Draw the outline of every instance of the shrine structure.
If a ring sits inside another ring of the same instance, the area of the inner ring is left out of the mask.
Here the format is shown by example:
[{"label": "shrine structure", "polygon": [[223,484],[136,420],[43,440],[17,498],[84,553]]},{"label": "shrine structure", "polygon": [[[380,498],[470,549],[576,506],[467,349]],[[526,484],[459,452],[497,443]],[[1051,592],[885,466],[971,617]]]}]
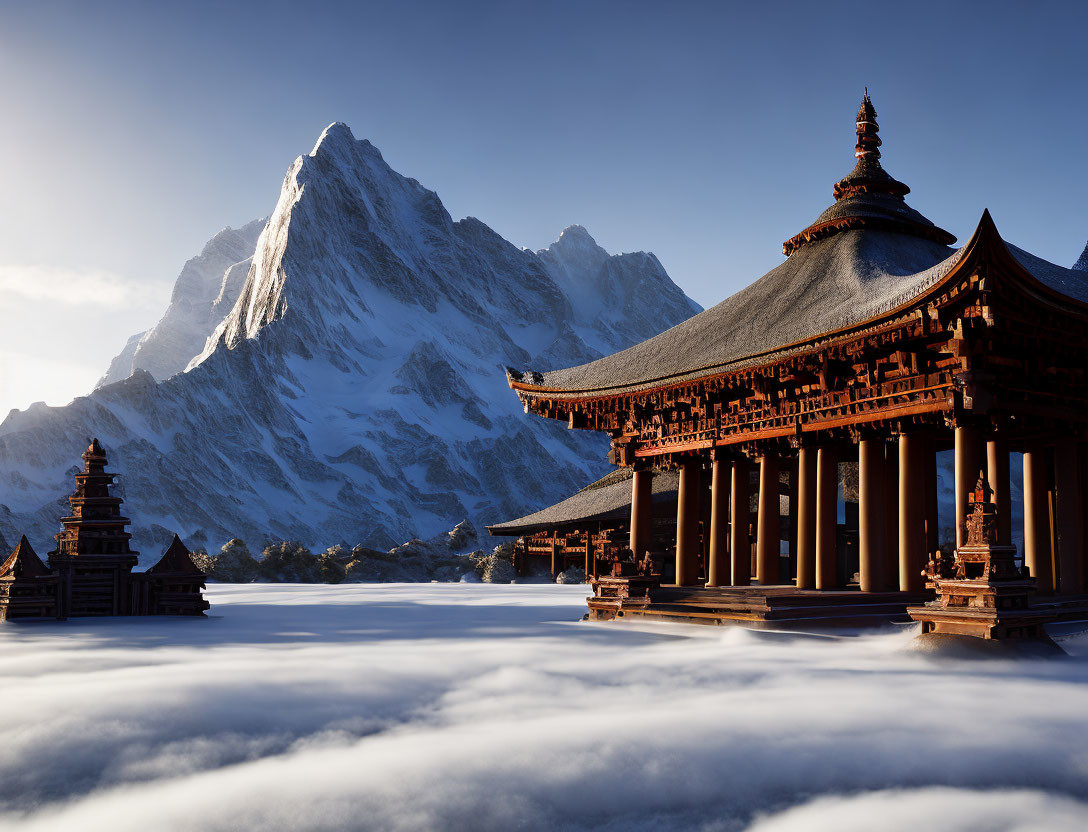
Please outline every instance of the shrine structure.
[{"label": "shrine structure", "polygon": [[1018,565],[1015,546],[998,543],[997,509],[992,500],[992,491],[984,476],[980,477],[969,499],[971,511],[966,521],[966,541],[954,552],[954,558],[944,558],[937,552],[923,572],[928,587],[936,591],[937,599],[923,606],[911,607],[907,610],[912,619],[921,622],[923,635],[967,635],[986,639],[1025,638],[1050,641],[1043,626],[1056,618],[1050,609],[1032,609],[1031,597],[1036,591],[1035,582],[1026,567]]},{"label": "shrine structure", "polygon": [[55,536],[57,548],[48,555],[48,567],[35,554],[25,536],[0,568],[0,620],[15,618],[66,618],[73,616],[168,615],[202,615],[209,605],[202,597],[205,576],[189,557],[189,553],[177,535],[161,560],[143,573],[131,571],[138,564],[138,553],[130,549],[129,519],[121,515],[121,498],[111,491],[116,475],[106,470],[107,459],[99,441],[95,439],[83,454],[84,470],[75,475],[76,487],[69,499],[71,514],[61,518],[62,531]]},{"label": "shrine structure", "polygon": [[[883,170],[876,112],[867,93],[856,116],[856,167],[834,187],[834,202],[815,222],[783,243],[785,262],[728,299],[653,338],[589,364],[550,372],[508,369],[506,376],[527,412],[611,436],[610,461],[631,471],[629,546],[638,561],[650,548],[647,495],[662,472],[676,472],[678,489],[674,560],[632,613],[713,621],[897,615],[929,598],[921,573],[938,544],[936,453],[954,451],[956,546],[963,546],[970,495],[981,470],[997,507],[996,543],[1011,546],[1010,451],[1024,454],[1024,565],[1048,603],[1064,615],[1085,615],[1085,475],[1088,470],[1088,274],[1054,265],[1003,240],[987,211],[965,246],[950,248],[955,239],[905,202],[909,188]],[[839,463],[858,463],[857,585],[839,557],[837,529]],[[794,554],[783,561],[778,482],[788,473],[790,527],[796,527]],[[602,599],[613,590],[599,582],[589,612],[603,619],[629,613],[623,604]],[[754,502],[748,490],[752,466],[759,469]],[[748,527],[755,527],[755,555],[749,558]],[[707,515],[705,541],[698,524]],[[797,577],[783,575],[784,561]]]}]

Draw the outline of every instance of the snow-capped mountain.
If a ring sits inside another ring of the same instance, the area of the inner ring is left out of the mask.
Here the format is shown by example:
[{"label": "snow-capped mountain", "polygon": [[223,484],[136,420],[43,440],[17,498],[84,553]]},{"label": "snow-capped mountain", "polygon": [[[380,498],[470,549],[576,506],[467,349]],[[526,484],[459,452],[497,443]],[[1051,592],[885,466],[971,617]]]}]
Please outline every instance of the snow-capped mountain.
[{"label": "snow-capped mountain", "polygon": [[238,267],[226,268],[225,261],[249,256],[240,243],[175,295],[162,322],[136,343],[133,374],[60,408],[37,406],[10,415],[0,426],[0,533],[10,540],[23,531],[45,552],[88,436],[99,436],[122,477],[126,511],[148,559],[175,529],[193,546],[215,546],[237,536],[257,547],[270,540],[297,539],[313,547],[339,542],[387,547],[415,535],[430,536],[467,517],[477,524],[513,516],[564,497],[604,471],[605,439],[593,433],[572,432],[549,420],[527,418],[505,383],[504,365],[545,367],[587,360],[646,338],[699,311],[649,254],[608,256],[582,228],[570,228],[543,253],[518,249],[475,218],[453,221],[434,192],[392,170],[369,141],[356,141],[344,124],[334,124],[325,130],[311,153],[296,160],[285,177],[279,202],[261,233],[236,301],[186,371],[175,375],[177,344],[190,343],[207,323],[208,274],[227,271],[222,288],[236,279]]},{"label": "snow-capped mountain", "polygon": [[1085,248],[1077,261],[1072,268],[1077,270],[1088,271],[1088,244],[1086,244]]},{"label": "snow-capped mountain", "polygon": [[156,380],[163,380],[183,370],[236,301],[247,275],[257,240],[266,223],[266,218],[253,221],[238,229],[226,228],[209,240],[199,255],[187,261],[176,281],[167,311],[153,329],[132,337],[98,383],[99,387],[127,378],[137,369],[148,370]]}]

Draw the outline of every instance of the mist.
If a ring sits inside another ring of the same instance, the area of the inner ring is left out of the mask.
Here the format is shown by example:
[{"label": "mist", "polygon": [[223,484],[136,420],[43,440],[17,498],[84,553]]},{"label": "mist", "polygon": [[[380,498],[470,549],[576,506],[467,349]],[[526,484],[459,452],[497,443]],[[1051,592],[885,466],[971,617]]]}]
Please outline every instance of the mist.
[{"label": "mist", "polygon": [[1088,636],[1073,633],[1060,641],[1070,659],[960,662],[912,652],[913,626],[864,635],[801,635],[728,628],[582,623],[586,586],[417,585],[212,586],[210,620],[111,619],[10,625],[0,631],[0,828],[25,830],[176,830],[523,829],[862,830],[881,817],[881,829],[1081,829],[1088,812],[1088,755],[1082,730],[1088,706]]}]

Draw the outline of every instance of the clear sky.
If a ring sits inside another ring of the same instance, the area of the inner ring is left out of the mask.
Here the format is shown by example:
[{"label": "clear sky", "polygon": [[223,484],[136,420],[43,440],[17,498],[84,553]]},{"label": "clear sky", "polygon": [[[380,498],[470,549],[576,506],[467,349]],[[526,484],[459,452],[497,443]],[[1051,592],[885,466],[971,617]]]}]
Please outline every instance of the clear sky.
[{"label": "clear sky", "polygon": [[475,215],[517,245],[544,247],[567,225],[581,222],[609,251],[653,250],[677,282],[701,304],[710,306],[781,262],[781,242],[806,225],[831,201],[831,185],[852,168],[853,118],[866,84],[878,109],[886,168],[913,188],[910,203],[964,241],[987,206],[1006,238],[1052,261],[1071,266],[1088,239],[1088,3],[1024,2],[857,3],[529,2],[409,2],[116,3],[0,2],[0,321],[0,415],[39,399],[57,405],[89,390],[130,334],[151,326],[162,312],[178,270],[216,231],[271,212],[286,168],[334,120],[375,143],[395,168],[437,191],[454,218]]}]

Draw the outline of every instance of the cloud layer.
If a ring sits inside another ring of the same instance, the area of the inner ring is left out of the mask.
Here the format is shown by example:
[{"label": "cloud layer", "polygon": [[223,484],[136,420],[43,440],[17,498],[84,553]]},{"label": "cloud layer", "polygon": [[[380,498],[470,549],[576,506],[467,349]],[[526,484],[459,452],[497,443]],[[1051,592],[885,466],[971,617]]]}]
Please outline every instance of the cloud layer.
[{"label": "cloud layer", "polygon": [[1088,639],[1065,641],[1073,660],[953,663],[909,652],[910,631],[843,639],[706,628],[646,628],[582,623],[584,586],[405,585],[301,586],[214,586],[212,620],[105,620],[3,627],[0,638],[0,826],[20,829],[145,830],[233,829],[607,829],[787,830],[887,828],[1061,830],[1088,814],[1088,755],[1081,728],[1088,706]]}]

